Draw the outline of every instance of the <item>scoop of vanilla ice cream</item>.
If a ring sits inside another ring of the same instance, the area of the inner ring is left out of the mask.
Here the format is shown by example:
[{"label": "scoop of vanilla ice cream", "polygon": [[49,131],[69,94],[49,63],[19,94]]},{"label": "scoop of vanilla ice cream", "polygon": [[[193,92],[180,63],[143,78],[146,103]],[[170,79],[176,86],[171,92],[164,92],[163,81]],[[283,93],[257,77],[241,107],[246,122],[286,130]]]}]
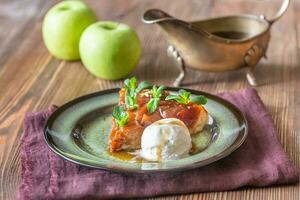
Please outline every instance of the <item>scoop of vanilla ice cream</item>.
[{"label": "scoop of vanilla ice cream", "polygon": [[147,127],[144,131],[142,135],[141,142],[141,156],[145,159],[150,161],[154,161],[173,160],[181,158],[187,155],[192,147],[191,138],[188,128],[185,125],[181,120],[173,118],[165,118],[167,119],[162,119],[153,123]]}]

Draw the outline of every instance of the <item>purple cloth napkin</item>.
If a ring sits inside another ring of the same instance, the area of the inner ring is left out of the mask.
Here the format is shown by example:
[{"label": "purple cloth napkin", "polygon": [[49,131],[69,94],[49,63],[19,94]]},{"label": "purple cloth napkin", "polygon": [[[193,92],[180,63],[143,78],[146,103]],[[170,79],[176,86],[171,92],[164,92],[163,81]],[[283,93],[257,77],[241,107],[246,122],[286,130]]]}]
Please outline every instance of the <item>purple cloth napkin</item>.
[{"label": "purple cloth napkin", "polygon": [[249,124],[249,134],[244,144],[237,150],[229,156],[217,162],[201,168],[175,173],[151,174],[123,174],[83,167],[64,160],[57,156],[49,150],[44,141],[43,134],[43,127],[49,115],[56,109],[53,107],[43,112],[31,113],[26,116],[24,122],[24,132],[21,141],[20,153],[22,166],[21,183],[17,197],[17,199],[97,199],[145,197],[170,194],[230,190],[246,186],[260,187],[278,184],[282,184],[295,183],[299,181],[299,175],[297,170],[289,159],[278,139],[275,127],[271,117],[267,112],[255,89],[245,89],[235,92],[231,92],[220,94],[220,96],[228,100],[234,104],[245,114]]}]

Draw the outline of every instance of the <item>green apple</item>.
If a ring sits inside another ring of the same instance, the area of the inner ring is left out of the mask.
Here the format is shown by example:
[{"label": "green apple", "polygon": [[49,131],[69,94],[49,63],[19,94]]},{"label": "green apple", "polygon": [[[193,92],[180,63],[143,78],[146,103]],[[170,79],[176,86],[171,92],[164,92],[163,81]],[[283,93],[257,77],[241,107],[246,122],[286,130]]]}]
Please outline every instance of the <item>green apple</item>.
[{"label": "green apple", "polygon": [[85,30],[81,37],[79,46],[81,59],[86,68],[94,75],[101,78],[109,80],[117,80],[126,77],[136,66],[138,62],[141,52],[141,48],[140,43],[138,36],[134,30],[127,25],[120,23],[108,21],[101,21],[103,22],[98,22],[91,25]]},{"label": "green apple", "polygon": [[88,6],[82,2],[77,0],[70,0],[68,1],[64,1],[57,4],[49,10],[44,19],[42,28],[44,41],[47,48],[51,54],[60,59],[71,60],[76,60],[80,59],[79,48],[79,42],[81,35],[86,28],[93,23],[97,21],[96,16]]}]

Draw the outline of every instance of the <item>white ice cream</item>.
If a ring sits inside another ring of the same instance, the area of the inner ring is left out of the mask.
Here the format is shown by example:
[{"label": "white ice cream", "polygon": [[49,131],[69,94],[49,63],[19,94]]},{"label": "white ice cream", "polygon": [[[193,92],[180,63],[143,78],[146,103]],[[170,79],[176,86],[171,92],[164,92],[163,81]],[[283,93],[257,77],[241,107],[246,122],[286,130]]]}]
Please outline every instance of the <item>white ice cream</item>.
[{"label": "white ice cream", "polygon": [[181,158],[186,156],[189,152],[192,146],[190,133],[188,129],[182,121],[174,118],[167,118],[155,122],[146,128],[143,133],[141,140],[141,156],[145,159],[151,161],[156,161],[173,160]]}]

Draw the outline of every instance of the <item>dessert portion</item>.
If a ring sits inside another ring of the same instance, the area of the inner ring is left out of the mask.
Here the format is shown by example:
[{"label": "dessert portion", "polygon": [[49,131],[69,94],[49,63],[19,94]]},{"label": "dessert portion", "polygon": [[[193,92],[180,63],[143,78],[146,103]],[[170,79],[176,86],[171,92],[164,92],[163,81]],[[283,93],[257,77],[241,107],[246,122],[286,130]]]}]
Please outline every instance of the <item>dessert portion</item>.
[{"label": "dessert portion", "polygon": [[141,140],[141,150],[140,155],[145,159],[151,161],[172,160],[184,157],[188,155],[192,146],[192,142],[190,134],[188,129],[182,121],[175,118],[168,118],[157,121],[145,128]]},{"label": "dessert portion", "polygon": [[[208,113],[202,105],[206,103],[207,99],[203,96],[191,96],[190,92],[181,89],[176,95],[166,91],[164,86],[152,86],[147,82],[141,82],[138,86],[135,78],[131,78],[124,81],[125,85],[119,92],[119,104],[113,109],[112,128],[110,134],[109,148],[111,152],[113,152],[125,150],[125,151],[141,149],[141,141],[142,137],[148,138],[152,144],[158,144],[163,141],[153,141],[159,138],[164,138],[159,135],[166,131],[171,133],[166,133],[167,137],[185,138],[186,132],[190,135],[199,133],[207,123],[208,119]],[[164,156],[163,154],[163,158],[174,158],[179,156],[172,155]],[[166,147],[167,150],[161,150],[170,152],[176,153],[176,151]],[[149,156],[153,153],[145,153],[146,157],[153,158],[156,156]],[[175,146],[178,144],[175,141],[174,148],[180,148]],[[160,119],[165,119],[161,123]],[[159,160],[155,158],[149,160]],[[151,134],[153,132],[153,139],[151,135]],[[188,139],[183,140],[188,142]],[[146,145],[149,143],[142,143]],[[150,125],[149,129],[146,128]],[[175,131],[180,130],[178,133]]]}]

